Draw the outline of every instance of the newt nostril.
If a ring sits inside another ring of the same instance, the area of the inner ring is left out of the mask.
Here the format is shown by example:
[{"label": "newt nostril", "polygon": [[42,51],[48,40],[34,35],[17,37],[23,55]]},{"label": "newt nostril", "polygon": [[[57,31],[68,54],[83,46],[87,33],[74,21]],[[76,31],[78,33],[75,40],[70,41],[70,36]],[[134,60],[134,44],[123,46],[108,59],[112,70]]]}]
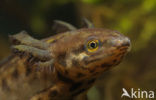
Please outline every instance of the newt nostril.
[{"label": "newt nostril", "polygon": [[109,45],[117,47],[124,46],[125,46],[129,47],[131,43],[130,44],[130,39],[126,37],[121,37],[117,38],[113,38],[112,40],[109,40],[108,44],[109,42]]},{"label": "newt nostril", "polygon": [[131,42],[130,44],[130,39],[126,37],[123,41],[122,46],[130,46]]}]

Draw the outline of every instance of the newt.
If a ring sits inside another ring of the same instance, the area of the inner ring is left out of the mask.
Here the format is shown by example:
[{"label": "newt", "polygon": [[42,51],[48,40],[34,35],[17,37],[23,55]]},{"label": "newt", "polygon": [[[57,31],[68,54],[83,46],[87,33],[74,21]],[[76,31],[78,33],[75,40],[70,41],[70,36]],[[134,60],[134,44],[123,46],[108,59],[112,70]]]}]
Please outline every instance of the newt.
[{"label": "newt", "polygon": [[89,89],[94,85],[98,77],[103,73],[108,70],[119,64],[128,51],[130,46],[130,42],[129,38],[123,35],[116,31],[107,29],[99,28],[94,28],[94,25],[85,19],[83,28],[78,29],[73,26],[72,25],[62,21],[55,21],[55,30],[61,32],[53,36],[40,40],[34,38],[30,36],[27,32],[23,31],[17,34],[9,36],[10,40],[12,44],[12,54],[5,60],[1,62],[0,67],[0,100],[75,100],[80,97],[82,97],[86,100],[86,94]]}]

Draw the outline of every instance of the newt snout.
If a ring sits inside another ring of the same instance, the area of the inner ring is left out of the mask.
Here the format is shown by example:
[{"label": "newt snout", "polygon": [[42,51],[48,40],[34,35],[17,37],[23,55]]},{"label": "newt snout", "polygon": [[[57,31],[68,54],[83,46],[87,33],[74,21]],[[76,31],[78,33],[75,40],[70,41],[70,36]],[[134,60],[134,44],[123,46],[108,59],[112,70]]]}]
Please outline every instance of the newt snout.
[{"label": "newt snout", "polygon": [[126,46],[129,47],[130,45],[130,39],[124,36],[120,37],[117,37],[110,40],[111,45],[118,47],[122,46]]}]

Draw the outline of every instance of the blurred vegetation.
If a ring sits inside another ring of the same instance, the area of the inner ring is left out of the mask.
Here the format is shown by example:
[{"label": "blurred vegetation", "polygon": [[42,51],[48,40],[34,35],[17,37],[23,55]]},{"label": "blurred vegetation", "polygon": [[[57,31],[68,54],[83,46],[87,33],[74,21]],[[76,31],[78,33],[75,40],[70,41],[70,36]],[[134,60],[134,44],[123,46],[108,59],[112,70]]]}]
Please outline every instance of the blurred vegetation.
[{"label": "blurred vegetation", "polygon": [[143,90],[156,90],[156,52],[156,41],[155,43],[156,35],[156,0],[1,0],[0,3],[0,47],[1,45],[0,59],[1,59],[9,55],[10,51],[9,47],[8,34],[14,34],[22,30],[26,30],[33,36],[37,38],[43,38],[55,34],[52,30],[52,24],[55,19],[66,21],[74,25],[79,26],[81,18],[85,17],[91,20],[95,25],[97,27],[107,28],[117,30],[124,34],[130,38],[132,43],[132,47],[131,52],[127,55],[122,63],[110,71],[104,73],[103,75],[97,83],[88,93],[89,100],[121,100],[122,89],[123,87],[128,89],[133,88],[139,88]]}]

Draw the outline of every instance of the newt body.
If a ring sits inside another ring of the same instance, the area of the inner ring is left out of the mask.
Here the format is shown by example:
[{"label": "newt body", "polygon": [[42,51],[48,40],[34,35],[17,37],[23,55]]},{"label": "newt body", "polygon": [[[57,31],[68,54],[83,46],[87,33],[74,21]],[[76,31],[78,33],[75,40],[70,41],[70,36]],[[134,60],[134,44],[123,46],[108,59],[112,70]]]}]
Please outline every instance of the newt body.
[{"label": "newt body", "polygon": [[110,30],[97,28],[84,28],[76,30],[72,27],[68,25],[68,29],[72,28],[72,31],[67,31],[45,39],[41,40],[34,39],[24,32],[14,35],[10,37],[13,45],[12,50],[13,50],[13,54],[7,61],[3,62],[0,66],[0,100],[69,100],[74,99],[78,96],[86,92],[95,82],[98,77],[105,71],[119,64],[124,56],[127,52],[129,48],[130,44],[130,40],[118,32]]}]

